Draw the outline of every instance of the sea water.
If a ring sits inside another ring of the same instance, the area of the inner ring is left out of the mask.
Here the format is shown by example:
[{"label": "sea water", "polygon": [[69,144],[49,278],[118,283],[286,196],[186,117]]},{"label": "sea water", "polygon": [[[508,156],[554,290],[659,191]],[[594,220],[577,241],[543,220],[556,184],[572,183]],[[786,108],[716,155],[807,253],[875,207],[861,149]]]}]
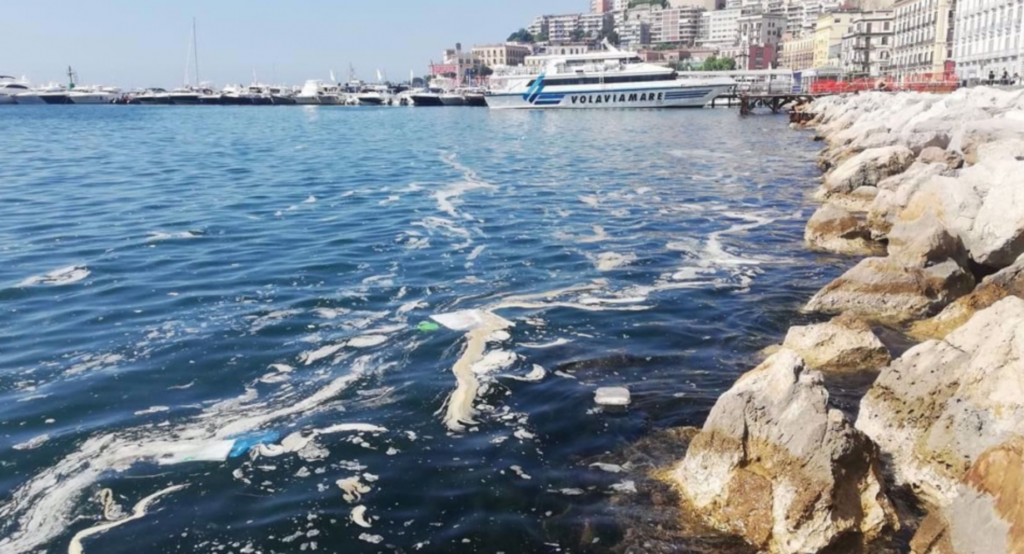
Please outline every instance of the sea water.
[{"label": "sea water", "polygon": [[[613,549],[623,534],[613,498],[633,494],[635,478],[595,462],[663,428],[701,424],[719,394],[757,362],[757,351],[781,340],[803,302],[849,261],[805,251],[801,231],[812,210],[815,144],[777,116],[742,118],[733,110],[492,112],[485,109],[12,106],[0,111],[0,551],[13,554],[38,550],[100,552],[597,552]],[[631,391],[629,407],[610,410],[594,403],[597,388],[621,386]]]}]

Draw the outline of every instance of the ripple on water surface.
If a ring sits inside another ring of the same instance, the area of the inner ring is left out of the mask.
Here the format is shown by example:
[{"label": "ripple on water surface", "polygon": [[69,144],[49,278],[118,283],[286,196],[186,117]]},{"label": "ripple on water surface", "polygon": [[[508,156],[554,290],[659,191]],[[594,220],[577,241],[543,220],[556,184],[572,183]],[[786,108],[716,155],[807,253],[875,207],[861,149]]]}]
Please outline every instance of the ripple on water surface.
[{"label": "ripple on water surface", "polygon": [[[589,464],[666,427],[700,424],[719,393],[755,363],[752,353],[780,339],[801,303],[847,262],[804,252],[801,241],[815,146],[775,117],[739,119],[734,111],[495,112],[472,110],[37,107],[3,109],[5,163],[0,165],[0,301],[6,316],[0,320],[0,550],[18,553],[44,548],[110,552],[299,551],[545,552],[602,551],[620,539],[614,498],[630,494],[636,478]],[[634,402],[624,413],[605,413],[592,402],[597,386],[629,386]]]}]

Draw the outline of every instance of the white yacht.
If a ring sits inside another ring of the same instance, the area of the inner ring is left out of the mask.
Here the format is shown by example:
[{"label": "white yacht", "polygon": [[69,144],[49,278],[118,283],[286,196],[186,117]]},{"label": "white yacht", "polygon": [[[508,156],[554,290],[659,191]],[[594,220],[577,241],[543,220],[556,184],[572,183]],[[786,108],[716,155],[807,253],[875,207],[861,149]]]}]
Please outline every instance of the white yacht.
[{"label": "white yacht", "polygon": [[515,74],[492,77],[492,83],[499,83],[486,97],[488,106],[493,109],[634,108],[665,108],[702,107],[734,86],[735,82],[729,78],[684,78],[671,68],[643,62],[636,53],[618,50],[606,44],[608,50],[567,56],[540,56],[544,66],[538,74]]},{"label": "white yacht", "polygon": [[14,77],[0,75],[0,104],[17,104],[15,96],[20,94],[29,92],[30,88],[27,82],[23,79],[19,81],[14,80]]},{"label": "white yacht", "polygon": [[343,103],[337,85],[328,85],[320,80],[307,80],[298,94],[294,96],[295,103],[302,105],[337,105]]},{"label": "white yacht", "polygon": [[113,87],[83,86],[85,87],[76,87],[67,93],[68,101],[73,104],[109,104],[114,102],[120,95],[120,89]]},{"label": "white yacht", "polygon": [[56,93],[65,91],[64,86],[51,83],[43,87],[32,89],[14,95],[14,97],[17,104],[25,104],[29,105],[36,104],[45,104],[43,97],[44,94]]},{"label": "white yacht", "polygon": [[389,103],[390,97],[389,88],[385,85],[371,85],[364,86],[353,95],[359,105],[380,106]]}]

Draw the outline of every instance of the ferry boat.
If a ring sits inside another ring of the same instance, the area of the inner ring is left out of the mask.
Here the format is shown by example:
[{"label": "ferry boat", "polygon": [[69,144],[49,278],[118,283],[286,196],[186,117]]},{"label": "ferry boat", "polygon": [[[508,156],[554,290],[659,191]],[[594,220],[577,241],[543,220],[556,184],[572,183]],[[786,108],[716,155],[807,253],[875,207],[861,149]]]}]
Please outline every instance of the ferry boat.
[{"label": "ferry boat", "polygon": [[702,107],[734,86],[735,82],[729,78],[686,78],[670,68],[643,62],[637,53],[618,50],[606,43],[608,50],[567,56],[541,56],[542,70],[535,74],[516,74],[492,77],[492,82],[505,80],[505,86],[494,88],[486,96],[487,105],[493,109],[567,109],[622,108],[669,108]]}]

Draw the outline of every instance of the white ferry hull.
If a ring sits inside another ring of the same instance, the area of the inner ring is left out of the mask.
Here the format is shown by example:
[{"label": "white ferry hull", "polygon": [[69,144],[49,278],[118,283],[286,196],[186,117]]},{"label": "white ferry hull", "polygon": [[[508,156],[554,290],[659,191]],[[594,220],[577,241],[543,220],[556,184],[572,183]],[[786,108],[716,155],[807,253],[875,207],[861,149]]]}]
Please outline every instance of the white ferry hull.
[{"label": "white ferry hull", "polygon": [[486,98],[488,106],[492,109],[585,109],[648,108],[701,108],[730,89],[731,84],[713,84],[681,83],[677,82],[671,86],[649,87],[640,88],[636,87],[610,86],[552,87],[541,90],[531,89],[524,93],[501,93],[489,94]]}]

